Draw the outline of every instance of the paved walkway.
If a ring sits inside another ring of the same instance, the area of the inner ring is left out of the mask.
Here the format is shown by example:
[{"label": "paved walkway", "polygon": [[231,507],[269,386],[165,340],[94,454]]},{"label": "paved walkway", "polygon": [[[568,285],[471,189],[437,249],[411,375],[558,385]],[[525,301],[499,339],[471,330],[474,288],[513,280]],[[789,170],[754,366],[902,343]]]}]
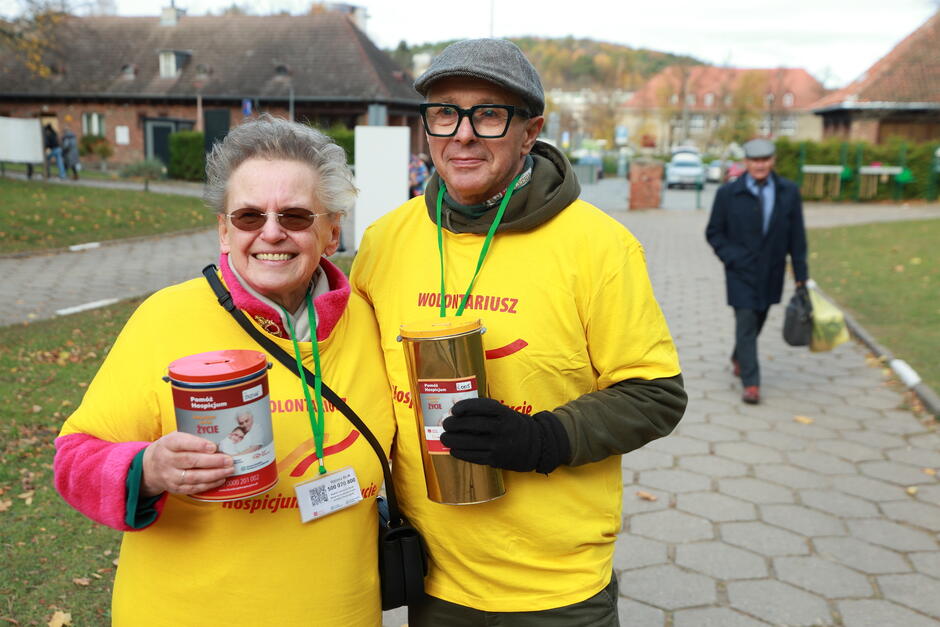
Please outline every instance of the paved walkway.
[{"label": "paved walkway", "polygon": [[[654,286],[677,343],[690,400],[686,415],[674,434],[624,457],[624,530],[618,539],[615,566],[620,578],[622,625],[645,626],[845,625],[855,627],[940,625],[940,481],[923,469],[940,469],[940,435],[901,408],[902,394],[888,385],[882,370],[867,363],[864,349],[852,342],[820,355],[785,345],[781,337],[782,307],[773,308],[760,341],[764,403],[755,407],[740,403],[740,384],[730,373],[729,354],[733,328],[731,311],[725,304],[721,266],[703,240],[706,213],[654,212],[613,212],[645,243]],[[831,219],[827,209],[811,209],[812,222]],[[655,502],[640,497],[640,490],[655,496]]]},{"label": "paved walkway", "polygon": [[[702,237],[708,210],[694,211],[694,192],[673,192],[665,198],[670,211],[625,212],[625,184],[604,180],[584,193],[628,226],[645,245],[654,286],[678,346],[691,403],[675,434],[623,457],[624,497],[623,533],[618,537],[615,565],[620,581],[621,625],[644,627],[741,627],[755,625],[841,625],[849,627],[915,627],[940,625],[940,481],[930,470],[940,470],[940,438],[933,424],[923,423],[902,407],[902,395],[854,342],[820,355],[786,346],[781,339],[782,307],[773,308],[761,341],[764,403],[755,407],[739,403],[740,385],[732,376],[728,359],[733,329],[731,312],[725,304],[721,267]],[[215,234],[207,232],[51,256],[0,260],[0,315],[7,321],[46,317],[58,308],[103,298],[126,297],[191,277],[217,254]],[[807,220],[810,225],[940,216],[940,207],[808,205]],[[403,610],[385,614],[388,627],[405,623]]]}]

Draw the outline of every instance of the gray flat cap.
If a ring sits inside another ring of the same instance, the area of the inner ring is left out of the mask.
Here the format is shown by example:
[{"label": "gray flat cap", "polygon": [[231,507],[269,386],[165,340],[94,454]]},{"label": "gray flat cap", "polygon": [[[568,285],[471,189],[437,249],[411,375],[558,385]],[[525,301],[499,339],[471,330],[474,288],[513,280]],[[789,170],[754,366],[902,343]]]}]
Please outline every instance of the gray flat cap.
[{"label": "gray flat cap", "polygon": [[433,82],[446,77],[459,76],[478,78],[491,82],[520,96],[534,117],[544,113],[544,93],[538,74],[533,66],[518,47],[508,40],[484,38],[460,41],[450,45],[434,58],[429,67],[415,82],[414,87],[421,95],[426,96]]},{"label": "gray flat cap", "polygon": [[757,138],[746,142],[743,146],[745,157],[751,159],[756,159],[772,157],[775,153],[775,144],[770,140],[762,138]]}]

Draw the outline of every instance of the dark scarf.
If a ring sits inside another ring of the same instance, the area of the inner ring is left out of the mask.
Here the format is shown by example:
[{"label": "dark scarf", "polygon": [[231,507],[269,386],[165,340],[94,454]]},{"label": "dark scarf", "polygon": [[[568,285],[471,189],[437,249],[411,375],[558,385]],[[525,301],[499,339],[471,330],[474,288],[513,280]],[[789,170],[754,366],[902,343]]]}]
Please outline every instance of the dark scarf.
[{"label": "dark scarf", "polygon": [[[550,145],[543,142],[536,142],[524,168],[528,166],[530,156],[532,160],[532,173],[530,181],[514,191],[497,232],[519,232],[531,230],[552,218],[577,199],[580,193],[580,186],[569,163],[562,153]],[[500,195],[481,205],[467,207],[457,203],[445,192],[442,215],[442,226],[453,233],[486,233],[493,220],[498,209]],[[436,203],[440,182],[439,173],[435,172],[425,191],[425,200],[430,219],[436,223]]]}]

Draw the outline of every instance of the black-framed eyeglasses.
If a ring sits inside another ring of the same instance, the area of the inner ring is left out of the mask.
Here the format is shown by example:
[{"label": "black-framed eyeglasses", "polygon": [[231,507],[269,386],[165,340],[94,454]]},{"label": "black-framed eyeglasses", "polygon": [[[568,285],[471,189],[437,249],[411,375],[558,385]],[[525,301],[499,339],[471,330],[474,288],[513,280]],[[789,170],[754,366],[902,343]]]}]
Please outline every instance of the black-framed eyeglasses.
[{"label": "black-framed eyeglasses", "polygon": [[455,135],[463,118],[467,117],[476,136],[480,138],[499,138],[505,136],[514,115],[528,118],[532,117],[530,112],[522,108],[511,105],[493,104],[482,104],[463,109],[453,104],[443,103],[422,103],[419,107],[427,135],[437,137],[449,137]]},{"label": "black-framed eyeglasses", "polygon": [[261,229],[265,224],[268,214],[272,213],[280,226],[287,230],[294,231],[300,231],[310,228],[314,223],[317,217],[328,215],[328,213],[317,213],[301,208],[290,208],[279,212],[265,212],[258,209],[248,208],[241,208],[225,215],[237,229],[245,231],[253,231]]}]

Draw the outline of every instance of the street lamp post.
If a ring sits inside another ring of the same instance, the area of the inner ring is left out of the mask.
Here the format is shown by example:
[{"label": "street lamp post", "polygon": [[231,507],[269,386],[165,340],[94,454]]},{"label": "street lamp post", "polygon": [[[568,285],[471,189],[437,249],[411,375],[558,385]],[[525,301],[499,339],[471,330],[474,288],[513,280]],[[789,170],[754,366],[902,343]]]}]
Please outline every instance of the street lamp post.
[{"label": "street lamp post", "polygon": [[293,123],[295,119],[294,102],[294,89],[291,81],[288,85],[289,91],[289,121]]},{"label": "street lamp post", "polygon": [[193,81],[193,85],[196,90],[196,117],[195,130],[201,132],[204,130],[203,126],[203,111],[201,91],[208,81],[208,75],[204,73],[198,73]]}]

